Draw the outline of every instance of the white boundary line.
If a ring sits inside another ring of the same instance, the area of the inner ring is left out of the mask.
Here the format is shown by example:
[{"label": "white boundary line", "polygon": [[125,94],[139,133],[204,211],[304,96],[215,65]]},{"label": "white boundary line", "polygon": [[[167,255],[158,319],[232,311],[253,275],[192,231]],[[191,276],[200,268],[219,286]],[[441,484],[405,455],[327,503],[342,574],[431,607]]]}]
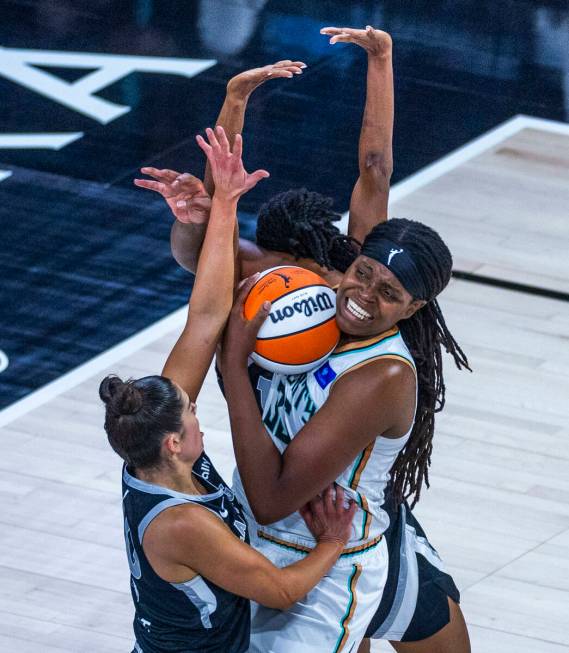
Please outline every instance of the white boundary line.
[{"label": "white boundary line", "polygon": [[5,426],[16,419],[81,383],[149,344],[157,340],[165,334],[175,330],[181,331],[186,320],[187,314],[187,306],[184,306],[108,350],[28,395],[0,411],[0,427]]},{"label": "white boundary line", "polygon": [[[402,199],[415,191],[447,173],[453,169],[477,156],[522,130],[526,128],[532,128],[553,133],[569,135],[569,124],[523,115],[518,115],[464,145],[393,186],[390,191],[389,200],[390,205]],[[345,212],[339,225],[341,230],[347,233],[348,217],[349,213]]]},{"label": "white boundary line", "polygon": [[[59,378],[28,395],[15,403],[0,411],[0,427],[5,426],[11,422],[107,368],[115,364],[120,360],[162,337],[165,333],[184,327],[188,308],[184,306],[138,333]],[[520,115],[509,120],[399,183],[392,187],[390,194],[390,202],[395,202],[427,184],[525,128],[533,128],[549,132],[569,135],[569,124]],[[348,213],[345,213],[339,227],[346,229]]]}]

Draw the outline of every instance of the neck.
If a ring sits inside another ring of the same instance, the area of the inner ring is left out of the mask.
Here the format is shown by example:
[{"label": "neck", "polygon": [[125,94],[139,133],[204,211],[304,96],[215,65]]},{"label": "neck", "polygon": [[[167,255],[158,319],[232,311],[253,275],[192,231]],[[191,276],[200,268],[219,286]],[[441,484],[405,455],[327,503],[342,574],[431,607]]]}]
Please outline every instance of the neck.
[{"label": "neck", "polygon": [[135,469],[135,476],[140,480],[186,494],[202,494],[203,490],[200,484],[193,478],[192,471],[193,463],[189,465],[178,463],[174,463],[170,465],[163,465],[157,468]]},{"label": "neck", "polygon": [[398,329],[398,325],[396,324],[391,327],[377,334],[373,334],[364,336],[357,336],[341,332],[338,346],[349,344],[353,342],[360,341],[364,341],[378,339],[382,338],[386,334],[395,329],[399,330]]}]

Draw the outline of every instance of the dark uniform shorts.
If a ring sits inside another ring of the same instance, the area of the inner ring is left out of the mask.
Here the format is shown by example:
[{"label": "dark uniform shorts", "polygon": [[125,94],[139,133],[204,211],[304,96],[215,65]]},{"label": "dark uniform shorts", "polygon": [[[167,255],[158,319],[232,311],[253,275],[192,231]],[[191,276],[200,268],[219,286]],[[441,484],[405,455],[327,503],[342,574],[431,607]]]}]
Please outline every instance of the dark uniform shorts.
[{"label": "dark uniform shorts", "polygon": [[390,516],[390,528],[384,533],[389,553],[389,566],[388,577],[379,607],[366,632],[366,637],[396,641],[418,641],[433,635],[450,622],[450,617],[447,596],[459,604],[460,594],[451,576],[445,572],[444,566],[435,549],[429,543],[423,530],[406,504],[391,508],[383,506]]}]

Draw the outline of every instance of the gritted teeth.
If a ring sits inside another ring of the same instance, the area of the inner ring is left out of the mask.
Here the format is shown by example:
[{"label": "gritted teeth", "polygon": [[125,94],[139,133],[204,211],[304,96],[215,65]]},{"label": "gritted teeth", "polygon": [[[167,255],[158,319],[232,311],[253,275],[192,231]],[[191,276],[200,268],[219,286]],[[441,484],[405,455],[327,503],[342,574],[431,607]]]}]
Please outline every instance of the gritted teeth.
[{"label": "gritted teeth", "polygon": [[347,308],[351,314],[361,320],[367,319],[371,319],[372,317],[371,315],[355,302],[352,299],[348,298],[347,303]]}]

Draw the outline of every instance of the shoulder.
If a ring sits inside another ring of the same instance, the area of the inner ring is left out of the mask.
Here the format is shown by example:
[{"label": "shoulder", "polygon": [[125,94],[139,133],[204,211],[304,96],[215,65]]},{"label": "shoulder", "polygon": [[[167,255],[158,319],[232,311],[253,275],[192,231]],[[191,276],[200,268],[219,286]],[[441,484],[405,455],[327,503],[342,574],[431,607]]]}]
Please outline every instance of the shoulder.
[{"label": "shoulder", "polygon": [[332,389],[333,392],[344,391],[349,388],[354,388],[360,392],[368,390],[372,392],[389,389],[394,393],[408,388],[414,390],[416,383],[416,373],[410,362],[398,356],[383,355],[377,358],[371,358],[353,366],[340,375]]},{"label": "shoulder", "polygon": [[149,546],[153,548],[157,546],[163,547],[165,543],[176,546],[181,543],[190,545],[197,540],[201,542],[210,535],[216,538],[220,528],[224,530],[224,524],[220,519],[204,506],[194,503],[185,503],[167,509],[156,517],[147,528],[144,540],[145,547]]},{"label": "shoulder", "polygon": [[402,360],[385,358],[368,361],[363,365],[349,371],[338,378],[332,389],[328,401],[334,413],[345,412],[350,405],[356,409],[360,419],[377,428],[377,432],[388,437],[396,437],[408,431],[414,415],[416,399],[416,381],[414,368]]}]

